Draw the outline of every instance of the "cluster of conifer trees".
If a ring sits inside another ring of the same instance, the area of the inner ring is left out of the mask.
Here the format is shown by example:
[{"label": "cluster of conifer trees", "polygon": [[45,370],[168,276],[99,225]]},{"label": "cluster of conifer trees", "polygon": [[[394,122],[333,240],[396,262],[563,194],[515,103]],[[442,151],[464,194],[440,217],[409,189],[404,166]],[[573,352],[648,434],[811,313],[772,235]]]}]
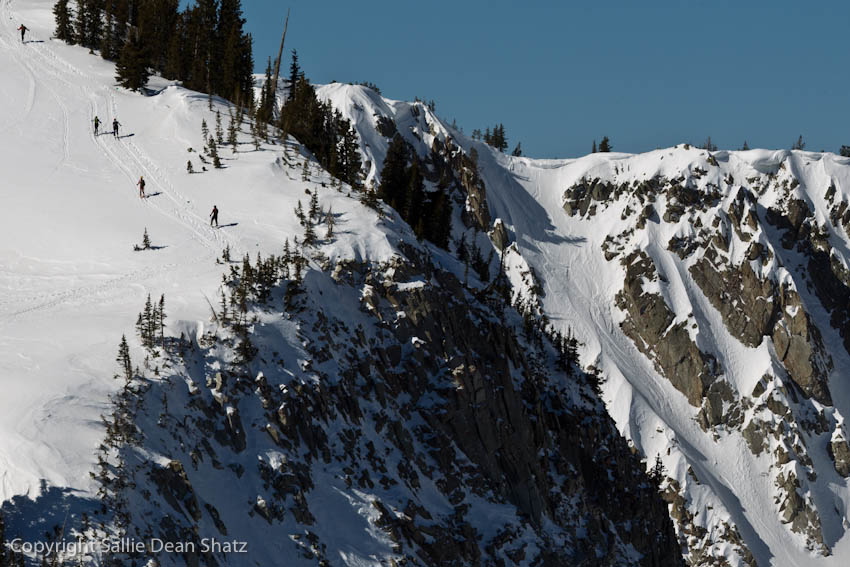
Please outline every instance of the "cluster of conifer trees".
[{"label": "cluster of conifer trees", "polygon": [[426,239],[443,248],[448,248],[451,226],[451,202],[446,189],[440,186],[436,192],[426,192],[424,184],[424,166],[415,152],[410,149],[400,134],[396,134],[389,146],[382,171],[378,195],[383,201],[398,211],[402,218],[411,225],[417,237]]},{"label": "cluster of conifer trees", "polygon": [[[361,162],[357,134],[349,121],[345,118],[327,102],[319,101],[315,90],[301,69],[298,60],[297,52],[293,50],[289,76],[289,90],[284,104],[279,113],[277,124],[281,131],[283,139],[287,135],[292,135],[311,151],[321,165],[335,177],[357,189],[361,187]],[[266,70],[266,78],[257,108],[257,122],[272,122],[274,118],[274,107],[276,99],[270,61]]]},{"label": "cluster of conifer trees", "polygon": [[78,0],[73,10],[68,0],[58,0],[54,7],[56,27],[55,36],[61,40],[99,50],[103,58],[117,62],[117,78],[124,87],[140,90],[146,83],[152,70],[166,78],[180,81],[188,88],[217,95],[249,107],[252,99],[253,77],[252,38],[242,30],[245,22],[242,13],[241,0],[197,0],[181,12],[179,0]]},{"label": "cluster of conifer trees", "polygon": [[472,139],[481,140],[500,151],[504,152],[508,149],[508,144],[504,126],[503,124],[497,124],[492,130],[488,127],[483,134],[478,128],[472,131]]}]

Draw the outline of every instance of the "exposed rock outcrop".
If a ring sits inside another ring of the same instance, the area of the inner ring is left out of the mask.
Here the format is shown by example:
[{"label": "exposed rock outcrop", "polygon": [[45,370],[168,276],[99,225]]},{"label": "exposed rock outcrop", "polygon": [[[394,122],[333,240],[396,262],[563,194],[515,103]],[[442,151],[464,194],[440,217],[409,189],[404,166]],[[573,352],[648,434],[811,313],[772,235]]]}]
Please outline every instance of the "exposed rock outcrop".
[{"label": "exposed rock outcrop", "polygon": [[644,252],[630,254],[622,262],[626,269],[626,276],[623,290],[617,294],[617,306],[628,314],[622,325],[623,332],[633,340],[638,349],[652,359],[659,370],[678,390],[685,394],[691,404],[697,407],[701,405],[706,390],[718,374],[716,361],[711,355],[701,352],[689,335],[684,323],[674,324],[674,316],[661,295],[644,291],[644,282],[657,280],[657,272],[651,259]]}]

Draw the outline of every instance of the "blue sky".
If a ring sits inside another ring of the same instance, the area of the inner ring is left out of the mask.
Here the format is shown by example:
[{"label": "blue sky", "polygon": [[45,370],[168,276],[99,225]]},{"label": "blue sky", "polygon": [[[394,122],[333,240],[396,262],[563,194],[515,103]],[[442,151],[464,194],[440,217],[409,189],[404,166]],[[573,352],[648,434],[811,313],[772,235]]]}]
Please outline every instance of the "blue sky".
[{"label": "blue sky", "polygon": [[738,148],[746,139],[751,147],[788,148],[801,133],[808,149],[836,151],[841,144],[850,144],[850,61],[846,41],[850,19],[850,1],[831,0],[817,2],[692,0],[524,2],[463,0],[391,1],[243,0],[248,29],[255,37],[254,51],[257,68],[264,69],[267,57],[276,54],[287,6],[292,10],[286,48],[297,48],[303,68],[312,82],[372,81],[391,99],[435,99],[438,114],[469,131],[503,122],[512,148],[519,140],[526,155],[537,157],[569,157],[589,153],[592,141],[608,134],[616,151],[639,152],[687,141],[702,142],[708,135],[722,148]]}]

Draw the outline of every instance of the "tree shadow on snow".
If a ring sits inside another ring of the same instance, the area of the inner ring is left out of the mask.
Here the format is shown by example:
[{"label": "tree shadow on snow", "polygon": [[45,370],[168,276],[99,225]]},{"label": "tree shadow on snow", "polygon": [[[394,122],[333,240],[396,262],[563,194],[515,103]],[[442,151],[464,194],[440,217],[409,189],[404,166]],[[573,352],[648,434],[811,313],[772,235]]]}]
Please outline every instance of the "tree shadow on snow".
[{"label": "tree shadow on snow", "polygon": [[91,519],[101,505],[98,499],[82,496],[75,490],[68,488],[48,487],[45,480],[41,481],[41,495],[34,499],[24,496],[17,496],[2,504],[2,511],[6,525],[6,540],[10,542],[16,538],[29,542],[53,541],[64,530],[63,540],[68,541],[75,541],[70,532],[72,527],[78,529],[81,524],[83,512]]},{"label": "tree shadow on snow", "polygon": [[39,43],[44,43],[44,40],[27,40],[23,42],[24,44]]}]

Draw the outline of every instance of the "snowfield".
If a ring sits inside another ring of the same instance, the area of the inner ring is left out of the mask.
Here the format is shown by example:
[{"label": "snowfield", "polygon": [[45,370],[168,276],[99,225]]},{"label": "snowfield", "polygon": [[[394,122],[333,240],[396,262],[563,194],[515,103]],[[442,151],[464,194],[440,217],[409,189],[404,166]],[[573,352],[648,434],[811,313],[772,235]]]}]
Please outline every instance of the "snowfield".
[{"label": "snowfield", "polygon": [[[113,64],[52,39],[52,0],[0,1],[0,337],[0,502],[23,496],[33,500],[51,489],[92,497],[96,449],[104,437],[100,417],[109,407],[109,396],[118,389],[116,355],[120,336],[135,337],[133,324],[147,297],[165,295],[171,332],[201,335],[215,304],[224,267],[216,261],[228,247],[233,258],[280,253],[284,242],[304,233],[291,211],[310,200],[300,176],[303,159],[291,139],[287,147],[265,145],[257,152],[244,132],[237,153],[220,146],[225,169],[200,172],[201,120],[214,130],[219,109],[225,129],[229,120],[227,104],[190,91],[160,79],[151,79],[149,97],[115,87]],[[660,454],[668,474],[685,488],[689,510],[700,510],[695,521],[713,537],[726,521],[735,524],[759,566],[842,566],[850,563],[850,485],[834,471],[824,446],[838,431],[809,439],[817,478],[807,485],[820,513],[828,557],[812,551],[780,520],[768,455],[754,456],[738,431],[713,436],[698,425],[697,411],[620,329],[625,314],[614,303],[626,273],[618,260],[606,261],[601,250],[606,238],[628,229],[622,205],[616,202],[587,220],[564,213],[564,191],[586,177],[623,183],[708,169],[703,184],[775,174],[781,167],[801,182],[793,194],[806,201],[820,223],[829,223],[826,189],[834,184],[841,199],[850,200],[850,160],[833,154],[763,150],[712,153],[718,165],[710,166],[708,151],[679,146],[638,155],[611,153],[566,160],[538,160],[505,156],[447,126],[421,105],[385,99],[365,87],[336,84],[322,86],[318,92],[354,123],[360,137],[367,184],[377,181],[389,141],[375,130],[378,116],[390,117],[424,158],[435,139],[451,139],[468,152],[475,148],[492,218],[501,220],[514,244],[505,255],[505,267],[516,289],[526,294],[530,267],[541,285],[540,307],[559,330],[571,330],[581,342],[582,363],[602,371],[605,402],[620,431],[651,461]],[[696,345],[714,354],[735,391],[749,395],[764,374],[776,369],[772,342],[748,348],[730,334],[717,310],[694,283],[688,270],[666,250],[668,240],[693,230],[684,223],[649,223],[628,245],[645,251],[655,262],[661,279],[645,283],[644,290],[660,294]],[[328,186],[331,178],[312,164],[309,187],[318,187],[321,201],[339,215],[338,239],[321,250],[329,259],[390,260],[410,233],[397,233],[355,199]],[[839,426],[850,413],[850,356],[827,323],[823,339],[834,364],[829,380],[834,406],[823,411]],[[351,547],[351,565],[363,560],[356,547],[362,532],[340,534]],[[365,496],[347,505],[365,517],[374,511]],[[843,258],[850,258],[850,242],[846,237],[829,240]],[[710,541],[706,545],[719,555],[735,557],[726,542]],[[729,257],[740,264],[748,249],[734,240]],[[793,269],[795,258],[790,251],[769,269]],[[155,249],[134,252],[146,229]],[[208,226],[212,205],[219,207],[219,229]],[[114,117],[122,124],[118,140],[106,131]],[[140,200],[135,182],[144,175],[148,197]],[[16,29],[22,21],[31,29],[24,44]],[[322,498],[338,500],[351,496],[328,489]],[[98,137],[92,132],[94,115],[104,122]],[[829,321],[828,313],[813,311],[816,321]],[[413,280],[400,286],[413,289],[425,283]],[[769,193],[758,204],[771,206]],[[724,208],[735,196],[723,195]],[[197,173],[186,173],[188,159]]]},{"label": "snowfield", "polygon": [[[51,1],[16,2],[3,0],[0,5],[0,64],[3,110],[0,115],[0,291],[0,502],[18,495],[39,496],[42,483],[89,493],[94,451],[103,436],[100,418],[115,387],[117,345],[122,334],[134,335],[133,324],[147,297],[164,295],[173,320],[207,322],[210,313],[205,296],[215,303],[224,268],[214,262],[228,246],[233,258],[280,253],[284,240],[303,233],[292,212],[298,200],[308,204],[298,166],[291,171],[283,160],[296,160],[297,152],[268,147],[257,153],[245,133],[237,155],[222,146],[223,170],[188,175],[187,159],[201,172],[196,150],[202,146],[201,120],[214,132],[215,112],[209,112],[207,97],[155,79],[149,86],[158,96],[145,97],[115,87],[113,64],[52,39]],[[331,257],[388,259],[394,251],[384,232],[371,230],[378,218],[355,201],[319,187],[323,202],[342,217],[337,230],[351,234],[325,252]],[[147,228],[154,250],[134,252]],[[218,230],[209,226],[209,214],[214,204],[220,209]],[[31,28],[24,45],[16,29],[21,21]],[[136,183],[144,175],[148,198],[140,200]],[[229,120],[227,106],[216,100],[225,129]],[[118,141],[110,134],[113,117],[122,124]],[[93,134],[94,115],[104,121],[99,137]],[[313,181],[328,181],[313,163]]]}]

